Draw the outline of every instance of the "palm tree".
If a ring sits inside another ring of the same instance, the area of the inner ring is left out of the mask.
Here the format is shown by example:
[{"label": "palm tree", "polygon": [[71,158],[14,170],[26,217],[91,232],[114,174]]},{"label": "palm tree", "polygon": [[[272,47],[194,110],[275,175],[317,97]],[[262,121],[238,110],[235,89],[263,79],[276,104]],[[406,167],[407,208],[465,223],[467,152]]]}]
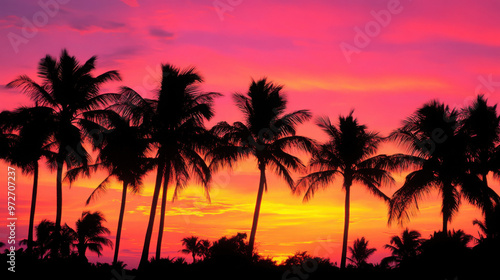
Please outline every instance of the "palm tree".
[{"label": "palm tree", "polygon": [[193,263],[197,262],[196,261],[196,256],[200,256],[201,257],[205,256],[209,246],[210,246],[210,242],[208,240],[200,239],[196,236],[190,236],[192,237],[187,237],[182,239],[182,245],[186,248],[181,250],[181,252],[187,254],[191,254],[193,259]]},{"label": "palm tree", "polygon": [[25,75],[22,75],[6,85],[10,88],[19,87],[36,103],[52,110],[51,114],[57,122],[54,127],[54,149],[56,156],[51,162],[51,167],[57,169],[56,182],[56,208],[55,233],[59,232],[61,228],[62,210],[62,181],[64,164],[68,168],[80,165],[85,165],[88,161],[89,155],[82,145],[84,135],[82,131],[86,125],[84,113],[98,108],[116,99],[117,95],[113,94],[100,94],[99,89],[105,82],[121,79],[117,71],[109,71],[97,76],[92,75],[97,57],[93,56],[82,65],[74,56],[69,55],[67,51],[63,50],[58,60],[49,55],[41,59],[38,66],[38,74],[42,81],[41,85]]},{"label": "palm tree", "polygon": [[103,249],[103,245],[106,246],[112,247],[112,241],[106,237],[102,236],[105,234],[110,234],[109,229],[102,224],[106,221],[102,213],[98,212],[99,211],[91,213],[92,212],[84,211],[81,217],[76,223],[76,239],[78,242],[76,245],[78,252],[78,256],[86,260],[86,250],[88,249],[93,252],[97,253],[98,256],[100,256]]},{"label": "palm tree", "polygon": [[401,237],[396,235],[391,237],[390,244],[384,245],[384,248],[391,250],[391,256],[383,259],[390,262],[395,262],[398,267],[404,262],[414,258],[418,255],[420,246],[424,240],[421,237],[421,235],[418,231],[405,229],[402,233]]},{"label": "palm tree", "polygon": [[420,158],[421,162],[419,168],[408,174],[402,187],[394,193],[390,204],[389,223],[395,220],[401,223],[409,218],[418,207],[418,202],[426,194],[435,188],[441,193],[442,199],[443,231],[446,236],[448,232],[447,225],[458,211],[462,196],[473,204],[484,208],[490,205],[489,200],[499,201],[498,195],[468,169],[469,156],[467,146],[468,137],[460,129],[459,115],[456,110],[450,110],[448,106],[436,101],[431,101],[419,109],[411,116],[403,122],[403,126],[391,133],[390,138],[406,146],[411,154]]},{"label": "palm tree", "polygon": [[350,194],[353,183],[361,183],[375,196],[389,202],[388,197],[378,188],[385,184],[392,184],[394,180],[388,170],[402,169],[408,167],[413,158],[400,155],[375,155],[378,147],[383,139],[377,133],[368,131],[365,125],[360,125],[351,112],[347,117],[339,116],[339,122],[337,126],[333,125],[328,118],[319,118],[316,123],[329,137],[328,141],[320,146],[318,150],[314,152],[309,164],[311,173],[299,180],[295,190],[298,194],[305,192],[304,201],[311,199],[319,187],[327,188],[338,176],[343,176],[343,188],[346,192],[345,199],[345,211],[343,243],[341,261],[341,268],[345,268],[346,264],[350,208]]},{"label": "palm tree", "polygon": [[160,88],[155,99],[145,99],[130,88],[123,88],[121,93],[125,103],[114,107],[120,112],[134,121],[141,122],[148,128],[150,141],[157,148],[155,157],[157,169],[156,179],[148,225],[140,263],[141,269],[148,260],[149,249],[159,195],[163,180],[163,189],[160,216],[160,224],[156,252],[156,259],[160,259],[168,186],[172,181],[176,184],[173,196],[176,200],[180,190],[184,188],[193,175],[203,186],[208,200],[209,198],[209,183],[211,176],[210,171],[202,156],[203,152],[207,151],[213,144],[213,140],[204,126],[204,121],[211,119],[214,114],[213,109],[213,99],[220,94],[211,92],[202,92],[197,88],[203,80],[194,68],[181,70],[171,65],[167,64],[162,66],[163,73]]},{"label": "palm tree", "polygon": [[[497,113],[497,105],[489,106],[483,95],[478,95],[472,104],[461,111],[461,123],[460,132],[468,136],[467,141],[469,156],[469,173],[479,176],[483,184],[488,185],[487,176],[491,171],[496,175],[500,175],[500,146],[498,145],[500,141],[500,117]],[[495,203],[494,199],[496,193],[484,193],[483,204],[482,208],[487,212],[493,209]],[[483,188],[488,191],[492,190],[488,188]]]},{"label": "palm tree", "polygon": [[211,243],[210,241],[205,239],[201,239],[200,241],[199,248],[200,246],[198,256],[204,260],[208,258],[210,254]]},{"label": "palm tree", "polygon": [[6,111],[2,113],[6,118],[8,113],[8,122],[3,124],[3,128],[8,131],[17,131],[16,140],[10,143],[9,152],[5,157],[8,162],[21,168],[22,172],[26,174],[33,174],[33,185],[28,232],[27,247],[27,251],[31,253],[33,246],[33,233],[38,185],[39,165],[39,160],[43,157],[48,159],[53,158],[54,154],[49,148],[55,120],[52,115],[50,108],[36,106],[34,107],[22,107],[12,112]]},{"label": "palm tree", "polygon": [[44,219],[35,227],[36,231],[36,235],[37,239],[34,243],[34,250],[37,255],[42,259],[49,257],[54,258],[65,258],[70,256],[72,252],[71,248],[72,248],[76,239],[76,234],[74,230],[65,223],[58,232],[55,232],[56,227],[54,222]]},{"label": "palm tree", "polygon": [[352,247],[348,247],[351,255],[351,257],[347,259],[352,262],[359,268],[367,264],[367,262],[368,258],[377,250],[374,248],[368,248],[368,242],[369,241],[365,240],[365,237],[361,237],[361,239],[356,239]]},{"label": "palm tree", "polygon": [[282,92],[283,86],[275,84],[264,78],[257,81],[252,81],[247,94],[234,94],[236,104],[245,117],[244,122],[234,122],[232,126],[226,122],[221,122],[212,128],[213,133],[221,137],[223,143],[211,151],[206,156],[211,159],[211,167],[214,171],[223,166],[232,167],[235,162],[241,159],[253,156],[257,161],[258,168],[260,172],[260,179],[249,243],[250,255],[253,251],[263,193],[267,188],[266,169],[271,166],[276,173],[284,179],[290,188],[294,188],[294,181],[290,174],[291,170],[300,171],[304,166],[301,160],[286,151],[287,147],[302,151],[311,152],[314,147],[314,142],[309,138],[296,135],[296,126],[310,119],[311,115],[308,110],[300,110],[285,114],[287,99]]},{"label": "palm tree", "polygon": [[91,194],[87,200],[87,205],[102,192],[107,190],[107,186],[111,177],[115,177],[123,183],[120,211],[119,216],[115,244],[115,250],[113,260],[113,264],[117,264],[126,201],[127,191],[134,193],[139,193],[143,186],[142,179],[152,166],[147,154],[150,148],[147,140],[144,127],[131,125],[130,121],[121,117],[118,113],[110,110],[105,110],[94,112],[94,117],[105,124],[99,128],[102,133],[103,138],[98,147],[99,151],[95,165],[77,168],[67,171],[66,178],[73,182],[79,174],[90,175],[90,171],[99,168],[106,169],[109,175],[101,182]]},{"label": "palm tree", "polygon": [[[54,256],[65,258],[72,256],[73,251],[72,249],[76,240],[77,240],[77,235],[75,231],[65,223],[61,228],[59,232],[55,232],[56,234],[53,233],[51,237],[52,248],[56,249]],[[56,228],[54,225],[54,229]]]},{"label": "palm tree", "polygon": [[35,245],[35,249],[38,254],[39,258],[42,259],[44,258],[49,255],[46,253],[50,252],[51,248],[51,238],[54,228],[54,223],[48,220],[44,219],[35,227],[36,237]]}]

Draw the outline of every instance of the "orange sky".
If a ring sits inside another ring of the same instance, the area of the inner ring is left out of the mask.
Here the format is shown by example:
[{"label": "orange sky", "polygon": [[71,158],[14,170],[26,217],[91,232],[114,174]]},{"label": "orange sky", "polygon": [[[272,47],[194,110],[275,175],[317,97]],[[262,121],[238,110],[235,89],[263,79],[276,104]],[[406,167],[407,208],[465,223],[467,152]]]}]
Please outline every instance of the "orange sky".
[{"label": "orange sky", "polygon": [[[232,122],[242,118],[231,100],[231,93],[246,91],[252,77],[257,79],[264,76],[285,86],[290,110],[310,109],[315,116],[328,116],[333,119],[354,109],[360,122],[385,135],[425,102],[437,98],[453,107],[468,105],[477,92],[485,93],[491,104],[500,103],[500,38],[500,4],[496,1],[398,1],[309,1],[306,7],[302,1],[244,1],[221,14],[211,1],[73,1],[53,7],[50,14],[34,1],[5,0],[0,11],[0,37],[1,62],[0,73],[0,111],[31,104],[18,90],[9,90],[2,87],[21,73],[35,78],[38,60],[47,54],[57,56],[63,47],[82,61],[98,54],[97,74],[114,68],[121,72],[124,81],[107,85],[102,92],[113,91],[125,84],[150,97],[157,86],[160,63],[172,63],[180,67],[195,65],[205,79],[203,89],[225,94],[215,102],[216,116],[209,125],[222,120]],[[338,181],[328,190],[319,193],[309,203],[302,203],[302,198],[292,195],[283,182],[269,173],[269,190],[264,196],[257,235],[257,247],[260,253],[280,260],[300,249],[339,262],[342,236],[344,195]],[[259,179],[255,161],[240,163],[238,170],[224,170],[215,175],[211,193],[212,203],[207,204],[199,186],[193,185],[183,192],[178,201],[168,204],[163,251],[164,256],[180,256],[180,239],[192,234],[212,240],[239,232],[249,233]],[[371,261],[377,262],[389,253],[381,247],[402,230],[397,226],[387,227],[387,205],[373,197],[360,186],[355,186],[352,194],[350,240],[364,236],[378,249]],[[84,201],[105,174],[99,173],[91,179],[77,181],[70,189],[64,185],[63,221],[73,226],[83,210],[98,210],[104,213],[114,240],[116,228],[121,186],[118,182],[97,201],[85,208]],[[128,195],[120,258],[134,268],[137,264],[146,228],[154,176],[150,174],[141,195]],[[435,192],[421,206],[419,213],[407,226],[421,231],[424,237],[441,228],[440,203]],[[44,168],[41,174],[36,220],[55,219],[55,175]],[[389,5],[396,5],[398,12],[391,14],[391,20],[371,36],[368,44],[346,58],[340,46],[344,43],[356,46],[357,30],[365,30],[375,19],[373,14],[384,14]],[[26,238],[32,178],[18,171],[19,182],[17,191],[18,239]],[[477,235],[471,220],[481,217],[479,212],[465,202],[449,228],[463,228],[468,233]],[[321,140],[325,137],[311,122],[300,127],[299,133]],[[107,249],[99,260],[90,252],[93,261],[111,262],[112,250]],[[31,30],[26,22],[42,21],[42,12],[47,14],[47,22]],[[401,185],[405,174],[400,175],[395,186],[383,188],[389,196]],[[5,187],[7,164],[0,162],[0,176]],[[394,153],[401,150],[391,145],[385,145],[380,152]],[[12,42],[12,33],[26,39],[20,43]],[[0,192],[0,205],[6,205],[5,192]],[[6,221],[6,209],[0,211],[0,220]],[[498,181],[490,180],[496,191],[500,192]],[[0,239],[6,238],[6,229],[1,227]]]}]

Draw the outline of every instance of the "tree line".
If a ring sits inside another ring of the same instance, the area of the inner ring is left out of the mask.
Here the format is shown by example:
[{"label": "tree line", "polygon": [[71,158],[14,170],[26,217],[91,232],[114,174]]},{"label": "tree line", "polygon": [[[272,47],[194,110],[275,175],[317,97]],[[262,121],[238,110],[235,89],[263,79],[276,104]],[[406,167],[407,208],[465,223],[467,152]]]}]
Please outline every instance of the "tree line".
[{"label": "tree line", "polygon": [[[160,260],[168,189],[170,185],[174,201],[192,179],[204,188],[206,198],[210,201],[210,184],[213,173],[223,168],[232,168],[237,162],[247,158],[255,158],[260,175],[254,213],[246,254],[252,256],[255,252],[255,241],[262,199],[267,187],[267,172],[277,174],[289,186],[292,192],[303,196],[304,201],[312,199],[318,190],[332,186],[332,182],[342,179],[342,188],[345,193],[345,216],[340,268],[346,268],[350,209],[350,196],[354,186],[363,186],[376,197],[388,203],[388,223],[403,223],[418,211],[418,204],[430,191],[438,190],[442,199],[441,210],[443,220],[442,235],[449,236],[448,224],[458,212],[461,201],[465,200],[481,209],[486,220],[492,220],[500,198],[489,185],[488,175],[500,176],[500,119],[495,105],[490,105],[484,96],[478,95],[473,103],[462,108],[452,108],[436,100],[425,103],[385,138],[355,119],[354,112],[331,121],[328,116],[316,118],[315,123],[329,138],[323,143],[296,133],[297,126],[313,119],[310,110],[287,111],[287,98],[282,86],[266,79],[252,80],[247,92],[233,94],[234,101],[244,118],[231,124],[223,121],[209,128],[204,124],[215,115],[213,104],[220,93],[201,91],[199,87],[204,80],[195,68],[181,69],[169,64],[163,64],[161,82],[153,98],[145,98],[131,88],[123,86],[117,93],[101,93],[101,87],[109,81],[121,81],[120,72],[113,70],[95,76],[95,56],[82,63],[64,49],[58,59],[48,55],[38,63],[38,82],[24,74],[7,84],[7,88],[17,88],[30,97],[34,104],[0,113],[0,157],[34,176],[27,246],[27,252],[33,251],[35,246],[33,233],[40,161],[44,160],[49,168],[56,171],[56,217],[50,232],[53,248],[63,248],[65,228],[61,226],[63,205],[63,182],[71,183],[82,176],[91,176],[96,170],[106,170],[108,175],[95,189],[87,200],[87,205],[107,188],[113,177],[123,184],[113,263],[118,263],[120,241],[127,193],[141,191],[145,175],[155,171],[155,184],[139,268],[147,266],[156,213],[160,201],[159,226],[155,259]],[[392,173],[396,171],[408,171],[404,184],[389,198],[380,188],[395,183]],[[405,153],[387,155],[378,153],[379,145],[387,140],[404,147]],[[309,162],[305,163],[291,151],[306,152],[310,157]],[[94,160],[85,147],[86,142],[98,153]],[[298,180],[293,179],[292,172],[301,174]],[[192,241],[182,240],[187,245]]]}]

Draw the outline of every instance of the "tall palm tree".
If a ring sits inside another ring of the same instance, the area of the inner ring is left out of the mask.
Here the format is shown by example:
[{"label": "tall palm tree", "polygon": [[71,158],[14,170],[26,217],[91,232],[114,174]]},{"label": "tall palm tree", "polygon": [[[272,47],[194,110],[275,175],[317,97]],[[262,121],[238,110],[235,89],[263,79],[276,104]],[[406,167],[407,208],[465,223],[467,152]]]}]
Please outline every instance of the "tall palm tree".
[{"label": "tall palm tree", "polygon": [[76,223],[76,239],[78,243],[76,245],[78,252],[79,257],[86,259],[85,253],[87,249],[93,252],[97,253],[98,257],[102,255],[103,245],[106,246],[112,247],[113,244],[111,240],[102,235],[110,233],[109,229],[102,224],[106,221],[102,213],[98,212],[99,211],[91,213],[92,212],[84,211],[81,217]]},{"label": "tall palm tree", "polygon": [[11,112],[6,111],[1,114],[5,115],[1,118],[3,121],[8,113],[8,121],[1,126],[7,131],[17,131],[16,140],[9,146],[9,152],[5,157],[10,163],[21,168],[22,172],[28,174],[33,174],[33,185],[28,232],[27,251],[31,253],[33,246],[33,233],[38,185],[39,165],[39,161],[43,156],[47,159],[53,158],[54,153],[50,151],[50,144],[55,122],[50,108],[36,106],[34,107],[22,107]]},{"label": "tall palm tree", "polygon": [[200,256],[201,257],[205,255],[210,243],[208,240],[200,239],[196,236],[190,236],[192,237],[187,237],[182,239],[182,245],[186,248],[181,250],[181,252],[187,254],[191,254],[193,259],[193,263],[197,262],[196,261],[196,256]]},{"label": "tall palm tree", "polygon": [[122,95],[124,104],[114,107],[120,112],[134,121],[141,122],[148,128],[150,141],[156,148],[156,158],[157,172],[148,225],[140,263],[141,269],[148,260],[149,250],[157,205],[163,180],[163,191],[156,254],[156,259],[160,259],[168,187],[169,183],[175,182],[174,199],[178,196],[180,190],[184,188],[193,175],[203,186],[208,200],[209,198],[209,182],[211,177],[210,170],[204,160],[202,154],[212,146],[214,141],[205,127],[204,122],[211,119],[214,115],[213,108],[213,99],[220,94],[212,92],[201,92],[198,87],[203,80],[194,68],[182,70],[171,65],[162,65],[162,75],[161,84],[155,99],[145,99],[133,90],[129,88],[122,88]]},{"label": "tall palm tree", "polygon": [[260,179],[249,242],[250,255],[253,251],[263,193],[267,188],[266,169],[272,167],[276,173],[284,179],[290,188],[294,188],[294,180],[290,174],[291,170],[297,171],[305,167],[299,158],[287,152],[286,149],[291,148],[309,152],[313,151],[314,145],[312,140],[306,137],[296,135],[296,126],[310,119],[311,115],[308,110],[300,110],[285,114],[287,99],[282,92],[283,86],[275,84],[264,78],[257,81],[253,80],[246,95],[240,94],[233,94],[237,106],[244,115],[244,122],[234,122],[232,126],[226,122],[219,122],[212,130],[216,135],[220,136],[223,143],[207,154],[211,161],[211,167],[214,171],[223,166],[232,167],[236,161],[253,156],[257,161],[257,165],[260,172]]},{"label": "tall palm tree", "polygon": [[93,111],[93,118],[98,119],[103,125],[99,129],[102,133],[102,140],[98,146],[99,152],[95,165],[76,168],[68,171],[66,177],[71,182],[75,180],[78,175],[83,174],[89,176],[91,171],[99,168],[107,170],[109,175],[101,182],[91,194],[87,200],[86,204],[88,205],[92,199],[96,199],[99,194],[107,190],[107,186],[112,176],[115,177],[123,183],[120,210],[116,234],[115,249],[113,260],[113,264],[118,263],[118,258],[122,227],[125,210],[127,191],[134,193],[139,193],[143,186],[142,179],[152,166],[152,163],[147,156],[149,149],[149,145],[145,129],[141,126],[137,126],[131,125],[130,121],[121,117],[118,113],[110,110]]},{"label": "tall palm tree", "polygon": [[366,238],[362,236],[360,240],[359,238],[355,240],[352,247],[348,247],[351,254],[349,261],[353,262],[358,268],[363,266],[367,264],[367,262],[368,258],[377,250],[374,248],[368,248],[368,244],[369,242],[365,239]]},{"label": "tall palm tree", "polygon": [[394,193],[390,203],[389,222],[395,221],[402,222],[410,217],[418,207],[418,203],[424,195],[435,189],[439,190],[442,200],[443,231],[446,236],[448,232],[448,224],[457,213],[460,205],[462,196],[473,204],[483,208],[490,204],[489,199],[498,201],[498,195],[474,174],[470,172],[468,164],[470,155],[467,148],[468,137],[460,128],[459,114],[456,110],[452,110],[447,106],[436,101],[430,101],[403,122],[403,126],[391,133],[390,138],[406,146],[411,154],[421,159],[420,167],[408,174],[402,187]]},{"label": "tall palm tree", "polygon": [[[497,112],[497,105],[489,106],[486,98],[482,95],[478,95],[472,104],[461,111],[461,123],[460,132],[467,135],[467,147],[469,155],[468,165],[469,164],[468,172],[479,177],[484,185],[488,186],[487,176],[490,172],[500,176],[500,117]],[[483,201],[484,202],[483,209],[485,212],[493,210],[495,202],[495,193],[485,193]],[[492,190],[488,188],[483,188],[487,191]]]},{"label": "tall palm tree", "polygon": [[350,209],[350,194],[353,183],[358,183],[366,187],[373,195],[386,201],[390,199],[379,189],[382,185],[393,184],[394,180],[388,171],[407,168],[412,158],[401,155],[376,155],[377,149],[383,138],[376,133],[367,130],[366,126],[358,123],[351,112],[347,117],[339,116],[339,122],[337,126],[332,124],[328,118],[319,118],[316,123],[329,137],[328,141],[320,146],[318,150],[314,152],[309,164],[311,172],[299,180],[295,190],[299,194],[304,192],[304,201],[311,199],[319,187],[325,188],[329,185],[339,176],[343,176],[343,190],[345,190],[345,210],[343,243],[341,261],[341,268],[345,268],[346,264]]},{"label": "tall palm tree", "polygon": [[51,161],[51,167],[57,169],[56,180],[56,217],[55,224],[57,234],[61,229],[62,211],[62,181],[64,164],[68,168],[88,163],[89,154],[82,145],[85,134],[81,131],[86,125],[84,113],[98,108],[117,98],[116,94],[100,94],[100,87],[106,82],[121,79],[117,71],[109,71],[94,77],[93,73],[97,56],[92,57],[82,64],[73,56],[69,55],[67,51],[63,50],[60,56],[59,60],[49,55],[41,59],[38,66],[38,76],[42,79],[42,83],[38,83],[25,75],[22,75],[6,85],[10,88],[20,88],[35,102],[40,105],[51,109],[53,117],[57,122],[54,127],[54,152],[58,155]]},{"label": "tall palm tree", "polygon": [[405,229],[402,233],[401,237],[397,235],[391,237],[390,243],[383,246],[391,251],[391,256],[384,259],[385,261],[395,262],[397,266],[406,261],[413,259],[418,255],[420,246],[424,240],[419,232],[414,230]]}]

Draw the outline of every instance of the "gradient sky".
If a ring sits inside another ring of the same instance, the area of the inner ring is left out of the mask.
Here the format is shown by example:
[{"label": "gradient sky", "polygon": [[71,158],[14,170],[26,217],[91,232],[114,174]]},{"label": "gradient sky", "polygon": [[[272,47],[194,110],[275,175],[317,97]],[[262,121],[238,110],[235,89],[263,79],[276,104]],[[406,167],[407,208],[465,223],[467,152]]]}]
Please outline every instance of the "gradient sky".
[{"label": "gradient sky", "polygon": [[[437,99],[457,108],[468,105],[477,93],[485,94],[492,105],[500,102],[500,1],[445,1],[377,0],[307,1],[269,1],[227,0],[189,1],[123,0],[96,1],[40,0],[41,3],[57,3],[44,8],[37,1],[19,0],[3,0],[0,6],[0,111],[32,103],[17,90],[6,90],[4,85],[22,73],[35,78],[38,61],[47,54],[58,56],[64,47],[81,62],[97,54],[97,73],[118,69],[124,81],[105,85],[103,92],[116,91],[119,86],[128,85],[149,98],[158,84],[160,63],[171,63],[180,67],[196,66],[204,78],[203,89],[225,94],[215,102],[216,116],[209,125],[222,120],[232,122],[242,117],[232,102],[231,93],[245,92],[252,78],[266,77],[285,86],[290,110],[310,109],[314,115],[334,118],[355,108],[355,116],[370,128],[386,135],[426,101]],[[343,194],[339,181],[307,203],[291,193],[279,178],[269,174],[269,191],[264,195],[256,241],[259,253],[280,260],[300,249],[339,263],[343,225]],[[235,171],[224,170],[214,176],[211,205],[205,201],[201,187],[194,184],[182,193],[178,201],[168,204],[162,256],[180,256],[180,238],[193,235],[212,240],[239,232],[249,233],[259,178],[255,161],[249,160],[240,164]],[[376,262],[390,253],[381,247],[403,229],[395,225],[387,227],[387,205],[373,197],[360,186],[353,187],[349,244],[356,238],[364,236],[378,249],[371,261]],[[70,188],[64,184],[63,221],[73,226],[83,210],[98,210],[104,213],[114,241],[120,200],[120,185],[117,181],[105,195],[89,206],[84,205],[85,199],[106,174],[98,173],[91,179],[79,180]],[[154,180],[150,174],[141,195],[128,195],[120,257],[133,268],[137,265],[144,238]],[[440,203],[436,192],[421,205],[419,214],[406,226],[421,231],[424,237],[441,228]],[[36,223],[44,219],[55,220],[55,174],[44,168],[40,178]],[[17,240],[26,238],[31,192],[32,177],[18,172],[17,205],[18,223]],[[471,221],[480,217],[480,212],[465,202],[449,228],[464,228],[468,234],[478,235]],[[299,133],[321,140],[325,137],[311,122],[300,127]],[[382,188],[389,196],[401,185],[405,174],[396,174],[397,185]],[[92,261],[111,262],[112,250],[106,249],[100,260],[88,253]],[[380,152],[392,153],[401,151],[397,146],[385,145]],[[0,162],[1,178],[6,178],[7,163]],[[6,205],[6,192],[1,191],[0,205]],[[5,227],[0,227],[0,240],[8,236]],[[0,220],[6,221],[6,209],[0,211]],[[497,180],[490,180],[495,190],[500,192]]]}]

